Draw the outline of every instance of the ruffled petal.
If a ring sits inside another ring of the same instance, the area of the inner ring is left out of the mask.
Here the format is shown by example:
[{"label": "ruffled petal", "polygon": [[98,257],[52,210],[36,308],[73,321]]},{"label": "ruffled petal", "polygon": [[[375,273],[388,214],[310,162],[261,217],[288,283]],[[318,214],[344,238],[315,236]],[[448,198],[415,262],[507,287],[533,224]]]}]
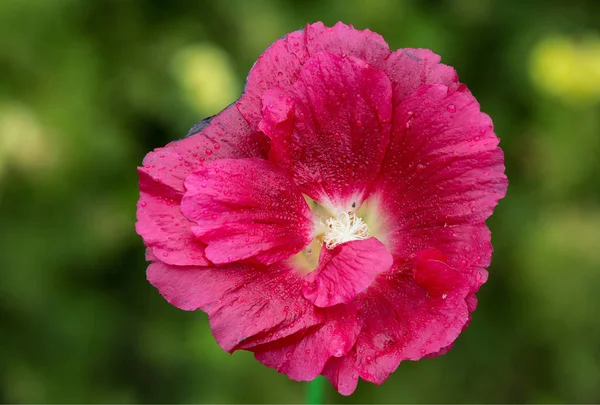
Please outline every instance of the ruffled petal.
[{"label": "ruffled petal", "polygon": [[317,377],[322,371],[329,358],[343,356],[349,352],[354,345],[360,329],[360,322],[352,306],[340,306],[324,312],[326,320],[323,324],[284,339],[254,349],[257,360],[281,373],[286,374],[292,379],[298,381],[310,381]]},{"label": "ruffled petal", "polygon": [[137,218],[136,229],[137,233],[143,236],[145,245],[149,246],[148,251],[152,253],[149,257],[160,260],[168,264],[181,265],[208,265],[209,263],[204,254],[205,245],[197,240],[191,229],[194,224],[181,213],[180,197],[174,196],[170,198],[165,196],[172,195],[172,189],[150,178],[148,174],[140,171],[140,198],[137,204]]},{"label": "ruffled petal", "polygon": [[338,391],[342,395],[351,395],[357,387],[359,375],[355,365],[356,363],[356,353],[354,349],[346,355],[341,357],[333,357],[329,359],[324,368],[322,373]]},{"label": "ruffled petal", "polygon": [[306,41],[306,48],[310,56],[320,52],[325,52],[341,56],[351,56],[362,60],[377,68],[381,68],[384,64],[385,60],[390,56],[389,46],[382,36],[367,29],[363,30],[357,30],[351,25],[347,25],[341,22],[337,22],[333,27],[326,27],[321,21],[313,24],[308,24],[305,29]]},{"label": "ruffled petal", "polygon": [[161,261],[170,264],[186,266],[191,265],[206,265],[207,261],[203,254],[205,245],[196,238],[191,229],[191,222],[186,219],[180,211],[180,202],[185,191],[184,180],[197,165],[216,159],[228,157],[240,158],[249,157],[266,157],[267,144],[264,135],[251,131],[246,122],[234,105],[224,110],[217,116],[195,127],[199,132],[191,131],[191,136],[174,142],[147,154],[143,162],[143,166],[138,168],[140,180],[140,198],[138,202],[136,230],[142,237],[145,243]]},{"label": "ruffled petal", "polygon": [[359,206],[378,174],[388,144],[391,118],[391,85],[384,73],[353,57],[343,57],[320,52],[307,62],[293,86],[286,90],[278,88],[267,91],[263,96],[263,118],[258,126],[271,140],[270,158],[290,172],[295,182],[303,192],[324,205],[341,209],[350,209],[352,204]]},{"label": "ruffled petal", "polygon": [[243,97],[237,102],[238,108],[253,129],[257,129],[261,118],[261,97],[267,90],[278,87],[286,87],[295,82],[302,67],[311,55],[321,52],[327,52],[342,56],[354,56],[376,66],[383,66],[385,58],[390,54],[388,46],[381,36],[368,30],[356,30],[349,26],[339,22],[333,27],[326,27],[320,22],[308,24],[305,29],[290,33],[273,43],[259,58],[249,73]]},{"label": "ruffled petal", "polygon": [[200,309],[208,314],[212,332],[220,346],[227,351],[233,351],[250,339],[261,339],[263,343],[285,337],[293,332],[310,328],[323,322],[323,317],[315,313],[314,307],[303,298],[300,291],[302,283],[297,272],[287,265],[277,264],[269,267],[244,265],[238,263],[221,267],[186,267],[170,266],[160,262],[154,262],[148,267],[147,278],[159,291],[168,302],[177,307],[186,310]]},{"label": "ruffled petal", "polygon": [[303,289],[304,297],[319,307],[328,307],[342,303],[349,303],[360,293],[364,291],[370,286],[377,275],[389,269],[394,259],[382,243],[374,237],[365,240],[353,241],[341,244],[333,249],[322,248],[318,267],[305,278],[307,283]]},{"label": "ruffled petal", "polygon": [[392,82],[394,104],[394,108],[401,102],[417,90],[423,86],[431,84],[444,84],[452,91],[468,91],[465,86],[460,84],[456,71],[451,67],[440,63],[441,57],[427,49],[413,49],[408,48],[397,50],[391,53],[385,62],[384,70]]},{"label": "ruffled petal", "polygon": [[390,146],[381,173],[381,179],[373,195],[379,202],[383,233],[382,238],[395,257],[409,259],[421,250],[432,248],[439,250],[448,258],[447,265],[471,274],[474,290],[480,286],[484,277],[483,269],[489,265],[492,251],[489,231],[484,222],[492,213],[499,199],[504,197],[507,186],[503,162],[503,152],[498,146],[499,140],[494,133],[491,120],[487,115],[480,112],[479,105],[469,92],[454,92],[446,86],[437,84],[423,87],[405,100],[396,109]]},{"label": "ruffled petal", "polygon": [[457,285],[443,296],[433,297],[410,276],[399,273],[386,277],[379,277],[374,285],[364,294],[360,298],[362,329],[357,341],[356,349],[357,355],[356,366],[362,379],[380,384],[392,373],[402,360],[417,360],[429,354],[435,353],[448,346],[457,338],[468,319],[468,311],[465,299],[470,290],[467,282]]},{"label": "ruffled petal", "polygon": [[192,229],[194,233],[207,246],[205,253],[209,260],[217,265],[250,258],[255,258],[265,264],[271,264],[285,259],[298,252],[312,240],[313,226],[312,214],[306,202],[287,174],[270,162],[260,159],[222,159],[200,167],[186,178],[185,185],[187,191],[182,200],[181,208],[185,216],[197,224]]}]

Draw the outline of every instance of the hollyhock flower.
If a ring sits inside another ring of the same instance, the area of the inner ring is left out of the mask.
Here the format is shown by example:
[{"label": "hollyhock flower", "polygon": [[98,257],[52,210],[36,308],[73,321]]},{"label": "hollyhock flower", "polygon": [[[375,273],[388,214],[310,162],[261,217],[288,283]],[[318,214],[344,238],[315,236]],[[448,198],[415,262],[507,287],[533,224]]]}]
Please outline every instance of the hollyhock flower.
[{"label": "hollyhock flower", "polygon": [[340,23],[330,28],[318,22],[283,37],[266,50],[251,69],[243,97],[214,117],[201,122],[183,139],[149,153],[139,169],[140,197],[137,207],[137,231],[146,243],[149,266],[146,276],[168,302],[181,309],[206,311],[217,343],[226,351],[249,350],[264,364],[299,381],[310,381],[322,373],[342,394],[351,394],[360,378],[380,385],[404,361],[444,354],[466,326],[476,305],[475,293],[486,280],[492,249],[486,221],[507,187],[502,154],[490,120],[451,67],[440,64],[440,57],[425,49],[390,50],[382,37],[368,30],[361,31]]}]

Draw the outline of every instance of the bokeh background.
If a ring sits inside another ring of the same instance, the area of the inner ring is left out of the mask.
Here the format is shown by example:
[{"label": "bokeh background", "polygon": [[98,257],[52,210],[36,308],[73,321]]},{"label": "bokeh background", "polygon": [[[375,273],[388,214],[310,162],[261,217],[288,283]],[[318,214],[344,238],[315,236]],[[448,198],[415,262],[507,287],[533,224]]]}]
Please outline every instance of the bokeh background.
[{"label": "bokeh background", "polygon": [[0,13],[0,401],[19,403],[43,402],[150,403],[303,403],[305,386],[257,363],[249,353],[224,354],[212,339],[204,313],[184,313],[167,304],[145,280],[144,248],[134,230],[137,181],[135,169],[147,151],[181,137],[199,119],[216,113],[239,96],[248,69],[265,48],[277,38],[318,19],[330,25],[339,20],[381,33],[393,48],[418,47],[431,48],[456,69],[494,121],[505,152],[510,190],[490,220],[495,250],[490,278],[479,294],[480,303],[471,325],[446,357],[403,363],[381,388],[361,381],[354,397],[342,398],[328,385],[326,402],[497,403],[600,402],[600,3],[596,0],[449,0],[445,1],[375,0],[225,0],[221,1],[117,0],[1,0]]}]

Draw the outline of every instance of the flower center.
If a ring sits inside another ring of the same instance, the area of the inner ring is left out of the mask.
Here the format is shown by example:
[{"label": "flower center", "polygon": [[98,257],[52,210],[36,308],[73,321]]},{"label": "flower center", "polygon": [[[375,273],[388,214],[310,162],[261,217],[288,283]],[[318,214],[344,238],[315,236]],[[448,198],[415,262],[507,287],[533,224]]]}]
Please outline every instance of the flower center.
[{"label": "flower center", "polygon": [[323,247],[330,250],[341,244],[352,241],[363,240],[374,237],[386,244],[388,231],[383,226],[379,212],[379,201],[376,197],[365,201],[356,209],[356,203],[340,204],[342,206],[336,206],[332,204],[320,204],[308,196],[304,196],[313,214],[315,228],[313,234],[314,238],[309,245],[291,258],[296,268],[303,274],[307,274],[315,270],[318,266],[320,254]]},{"label": "flower center", "polygon": [[326,248],[332,249],[338,245],[347,242],[367,239],[371,236],[369,233],[369,228],[362,218],[356,216],[355,212],[349,211],[351,212],[340,212],[335,218],[333,217],[327,219],[326,224],[327,228],[323,238]]}]

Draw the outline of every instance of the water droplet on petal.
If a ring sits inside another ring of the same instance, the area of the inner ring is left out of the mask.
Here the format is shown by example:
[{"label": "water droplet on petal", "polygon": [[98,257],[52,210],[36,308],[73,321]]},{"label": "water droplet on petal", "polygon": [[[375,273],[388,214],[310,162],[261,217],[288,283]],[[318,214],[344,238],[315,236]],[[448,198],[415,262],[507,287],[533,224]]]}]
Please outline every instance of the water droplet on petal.
[{"label": "water droplet on petal", "polygon": [[141,207],[144,207],[148,204],[145,202],[141,202],[140,206],[141,204]]},{"label": "water droplet on petal", "polygon": [[456,111],[456,108],[454,104],[449,104],[447,107],[448,112],[453,113],[457,112]]}]

